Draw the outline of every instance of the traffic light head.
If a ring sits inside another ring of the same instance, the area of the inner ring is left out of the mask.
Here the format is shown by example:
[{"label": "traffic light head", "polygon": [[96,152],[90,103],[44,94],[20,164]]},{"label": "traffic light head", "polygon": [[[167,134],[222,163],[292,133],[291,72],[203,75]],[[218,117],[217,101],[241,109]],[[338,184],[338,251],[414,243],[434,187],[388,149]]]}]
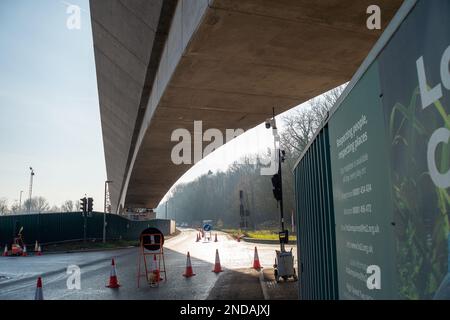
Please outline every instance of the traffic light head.
[{"label": "traffic light head", "polygon": [[87,211],[87,201],[86,197],[82,198],[80,200],[80,209],[82,213],[86,213]]},{"label": "traffic light head", "polygon": [[93,198],[88,198],[87,201],[87,211],[88,213],[92,213],[93,211]]},{"label": "traffic light head", "polygon": [[273,187],[275,188],[279,188],[280,186],[280,177],[278,173],[276,174],[274,174],[271,179]]},{"label": "traffic light head", "polygon": [[273,194],[275,198],[277,201],[281,201],[282,199],[282,192],[280,175],[278,173],[274,175],[273,175],[271,179],[272,180],[273,190]]}]

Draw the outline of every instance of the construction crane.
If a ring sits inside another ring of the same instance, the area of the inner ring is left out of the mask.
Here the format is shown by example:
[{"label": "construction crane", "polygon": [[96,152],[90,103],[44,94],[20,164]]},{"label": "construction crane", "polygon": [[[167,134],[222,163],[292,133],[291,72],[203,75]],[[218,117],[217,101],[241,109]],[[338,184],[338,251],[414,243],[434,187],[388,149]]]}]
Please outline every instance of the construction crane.
[{"label": "construction crane", "polygon": [[29,194],[28,212],[29,215],[31,212],[31,204],[32,196],[33,178],[35,173],[34,172],[33,168],[30,166],[30,177]]}]

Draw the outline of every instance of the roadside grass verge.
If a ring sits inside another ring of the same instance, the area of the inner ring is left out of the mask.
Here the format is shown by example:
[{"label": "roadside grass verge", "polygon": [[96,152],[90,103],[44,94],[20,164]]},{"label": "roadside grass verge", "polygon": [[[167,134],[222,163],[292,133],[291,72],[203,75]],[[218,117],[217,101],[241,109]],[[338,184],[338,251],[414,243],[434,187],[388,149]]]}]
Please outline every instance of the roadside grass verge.
[{"label": "roadside grass verge", "polygon": [[[279,238],[278,231],[272,230],[252,230],[252,231],[237,229],[222,229],[221,231],[228,233],[234,237],[236,238],[239,236],[249,237],[250,238],[264,240],[278,240]],[[296,241],[296,235],[289,234],[289,240],[292,241]]]}]

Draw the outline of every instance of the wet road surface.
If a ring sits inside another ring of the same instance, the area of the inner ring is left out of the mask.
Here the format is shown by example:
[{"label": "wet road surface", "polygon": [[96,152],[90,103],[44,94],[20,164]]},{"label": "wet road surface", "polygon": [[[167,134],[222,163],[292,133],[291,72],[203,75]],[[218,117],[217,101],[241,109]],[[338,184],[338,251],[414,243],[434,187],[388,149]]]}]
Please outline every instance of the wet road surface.
[{"label": "wet road surface", "polygon": [[[192,229],[183,229],[179,235],[170,239],[166,240],[164,247],[167,276],[167,281],[162,281],[158,288],[151,287],[145,282],[145,278],[141,278],[140,288],[137,287],[137,272],[138,248],[79,253],[47,254],[40,256],[18,257],[0,257],[0,299],[34,299],[37,276],[42,276],[44,299],[150,299],[154,300],[163,299],[206,299],[219,277],[226,273],[235,272],[243,268],[248,268],[252,266],[255,244],[257,248],[262,266],[271,267],[274,261],[276,245],[256,244],[236,241],[226,234],[218,232],[218,242],[202,240],[196,243],[196,231]],[[81,270],[81,290],[69,290],[66,283],[69,276],[66,272],[68,265],[78,265]],[[118,280],[121,287],[115,290],[106,287],[111,269],[111,258],[115,258]],[[187,251],[190,252],[193,270],[196,276],[187,279],[181,275],[185,272]],[[224,272],[217,274],[211,271],[214,266],[216,248],[219,250],[220,260]]]}]

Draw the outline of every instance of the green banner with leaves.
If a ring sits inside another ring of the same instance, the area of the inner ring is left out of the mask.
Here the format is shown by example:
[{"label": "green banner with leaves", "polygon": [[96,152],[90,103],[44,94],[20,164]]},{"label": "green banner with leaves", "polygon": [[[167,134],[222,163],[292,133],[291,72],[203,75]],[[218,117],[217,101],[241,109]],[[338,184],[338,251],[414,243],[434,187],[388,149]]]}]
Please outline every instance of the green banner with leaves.
[{"label": "green banner with leaves", "polygon": [[[344,299],[385,299],[394,297],[393,257],[396,253],[393,249],[394,229],[392,213],[392,203],[390,199],[388,156],[378,76],[378,64],[374,63],[366,72],[346,98],[333,116],[329,124],[332,174],[335,212],[339,298]],[[372,268],[377,268],[376,272],[380,283],[374,289],[370,286],[376,283],[367,284],[368,276],[373,273]]]},{"label": "green banner with leaves", "polygon": [[336,227],[337,257],[340,299],[450,299],[449,249],[450,181],[450,0],[421,1],[417,3],[388,42],[382,51],[341,104],[329,121],[331,158]]},{"label": "green banner with leaves", "polygon": [[435,1],[420,1],[402,24],[378,58],[381,88],[383,93],[383,108],[388,136],[391,174],[391,189],[394,207],[396,263],[397,290],[400,299],[417,299],[450,298],[450,280],[448,276],[450,193],[450,74],[449,70],[450,54],[450,2],[443,0]]}]

